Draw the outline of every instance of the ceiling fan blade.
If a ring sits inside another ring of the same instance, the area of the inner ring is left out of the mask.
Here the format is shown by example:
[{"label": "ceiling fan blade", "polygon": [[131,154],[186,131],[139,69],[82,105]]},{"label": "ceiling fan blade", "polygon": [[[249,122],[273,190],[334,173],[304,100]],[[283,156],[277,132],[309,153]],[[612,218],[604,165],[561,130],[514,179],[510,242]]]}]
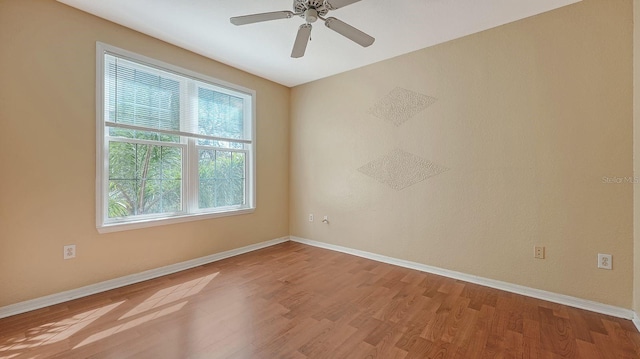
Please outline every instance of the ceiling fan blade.
[{"label": "ceiling fan blade", "polygon": [[259,22],[269,21],[273,20],[290,18],[294,16],[294,13],[290,11],[277,11],[275,12],[271,12],[255,14],[234,17],[230,18],[230,22],[235,25],[244,25]]},{"label": "ceiling fan blade", "polygon": [[291,55],[292,58],[299,58],[305,55],[306,48],[308,43],[311,35],[312,25],[307,23],[308,24],[302,24],[299,28],[294,44]]},{"label": "ceiling fan blade", "polygon": [[328,6],[330,10],[335,10],[354,3],[359,1],[361,0],[329,0],[325,2]]},{"label": "ceiling fan blade", "polygon": [[349,25],[342,21],[332,17],[330,17],[325,20],[325,25],[329,28],[344,36],[353,41],[364,47],[367,47],[374,43],[375,39],[369,35]]}]

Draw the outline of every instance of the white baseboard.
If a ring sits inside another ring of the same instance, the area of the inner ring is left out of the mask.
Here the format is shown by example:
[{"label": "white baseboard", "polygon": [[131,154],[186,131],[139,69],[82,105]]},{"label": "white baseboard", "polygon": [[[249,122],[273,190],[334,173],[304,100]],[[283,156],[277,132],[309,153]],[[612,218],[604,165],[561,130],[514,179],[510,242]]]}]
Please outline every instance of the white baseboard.
[{"label": "white baseboard", "polygon": [[206,264],[271,246],[289,241],[289,236],[280,238],[251,245],[211,255],[166,266],[98,283],[71,290],[13,304],[8,306],[0,307],[0,318],[4,318],[68,301],[132,284],[174,273]]},{"label": "white baseboard", "polygon": [[640,320],[632,310],[609,305],[574,297],[495,280],[472,275],[413,262],[394,258],[373,253],[340,246],[292,236],[289,237],[291,241],[331,250],[353,255],[381,262],[430,273],[502,290],[565,305],[625,319],[633,320],[635,325],[640,331]]},{"label": "white baseboard", "polygon": [[634,312],[632,321],[636,328],[640,331],[640,318],[637,313]]}]

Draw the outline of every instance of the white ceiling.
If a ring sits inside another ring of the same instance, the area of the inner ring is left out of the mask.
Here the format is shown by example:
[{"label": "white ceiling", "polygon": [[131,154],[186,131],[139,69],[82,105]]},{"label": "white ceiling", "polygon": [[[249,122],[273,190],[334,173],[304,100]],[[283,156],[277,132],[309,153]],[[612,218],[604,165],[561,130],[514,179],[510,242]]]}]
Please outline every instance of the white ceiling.
[{"label": "white ceiling", "polygon": [[63,3],[248,72],[290,87],[336,74],[521,19],[577,2],[582,0],[363,0],[327,14],[344,21],[376,38],[376,42],[368,48],[363,48],[324,26],[321,21],[316,22],[304,58],[290,59],[291,50],[299,25],[305,21],[299,17],[234,27],[229,21],[229,17],[270,11],[291,10],[293,0],[93,0],[57,0]]}]

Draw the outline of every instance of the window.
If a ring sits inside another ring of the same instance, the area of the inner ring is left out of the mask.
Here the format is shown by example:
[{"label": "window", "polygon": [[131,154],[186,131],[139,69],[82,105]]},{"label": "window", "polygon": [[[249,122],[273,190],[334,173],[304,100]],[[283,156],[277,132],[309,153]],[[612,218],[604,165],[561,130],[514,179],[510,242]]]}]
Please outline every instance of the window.
[{"label": "window", "polygon": [[255,208],[254,132],[254,110],[255,92],[98,42],[97,49],[97,225],[99,232],[105,232],[250,212]]}]

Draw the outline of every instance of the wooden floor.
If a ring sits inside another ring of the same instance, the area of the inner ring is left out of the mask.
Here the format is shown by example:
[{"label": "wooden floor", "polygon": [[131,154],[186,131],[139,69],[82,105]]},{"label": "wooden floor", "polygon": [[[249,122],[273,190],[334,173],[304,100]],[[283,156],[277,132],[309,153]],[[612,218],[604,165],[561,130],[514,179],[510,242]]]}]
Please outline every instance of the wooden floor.
[{"label": "wooden floor", "polygon": [[640,358],[640,335],[631,322],[434,275],[291,242],[279,245],[168,276],[24,314],[0,320],[0,358],[333,358]]}]

